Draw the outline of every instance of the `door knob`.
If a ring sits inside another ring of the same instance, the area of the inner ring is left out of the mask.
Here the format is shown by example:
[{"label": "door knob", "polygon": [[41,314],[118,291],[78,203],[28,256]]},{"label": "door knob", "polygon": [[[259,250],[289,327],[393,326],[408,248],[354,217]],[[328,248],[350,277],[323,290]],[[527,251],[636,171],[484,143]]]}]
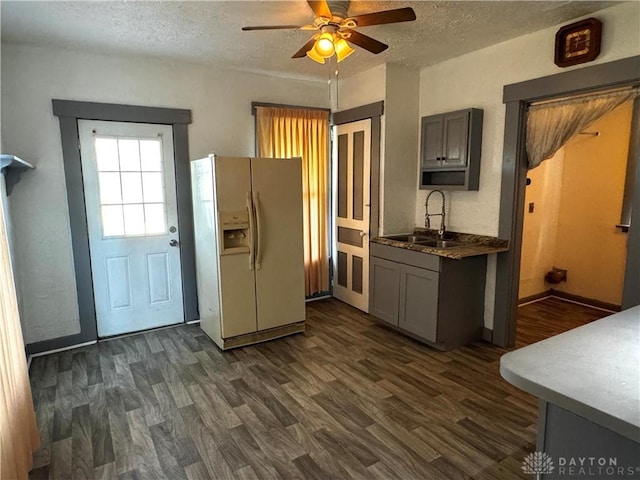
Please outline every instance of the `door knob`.
[{"label": "door knob", "polygon": [[366,236],[367,234],[366,232],[362,231],[360,232],[359,233],[361,238]]},{"label": "door knob", "polygon": [[169,242],[169,245],[172,247],[176,247],[180,244],[179,243],[177,240],[173,239]]}]

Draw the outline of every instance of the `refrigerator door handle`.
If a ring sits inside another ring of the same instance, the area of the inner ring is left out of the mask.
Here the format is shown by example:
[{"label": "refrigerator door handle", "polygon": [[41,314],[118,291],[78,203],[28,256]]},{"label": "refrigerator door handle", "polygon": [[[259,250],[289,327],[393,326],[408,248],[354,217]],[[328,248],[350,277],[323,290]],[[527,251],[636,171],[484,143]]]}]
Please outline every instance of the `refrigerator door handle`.
[{"label": "refrigerator door handle", "polygon": [[253,270],[254,268],[255,251],[254,250],[254,233],[255,229],[253,200],[252,199],[251,192],[246,192],[246,200],[249,219],[249,270]]},{"label": "refrigerator door handle", "polygon": [[256,242],[255,263],[255,267],[257,270],[261,269],[262,247],[261,214],[259,198],[259,193],[255,190],[253,201],[254,205],[254,209],[256,216]]}]

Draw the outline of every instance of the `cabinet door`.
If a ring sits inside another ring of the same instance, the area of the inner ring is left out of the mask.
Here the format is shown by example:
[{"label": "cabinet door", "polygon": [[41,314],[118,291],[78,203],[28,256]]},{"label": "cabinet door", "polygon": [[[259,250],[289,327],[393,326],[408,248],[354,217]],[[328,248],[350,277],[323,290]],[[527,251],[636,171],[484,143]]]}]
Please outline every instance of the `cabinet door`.
[{"label": "cabinet door", "polygon": [[400,276],[399,327],[414,334],[433,342],[437,341],[438,288],[439,276],[438,272],[401,264]]},{"label": "cabinet door", "polygon": [[441,164],[443,145],[443,122],[444,118],[441,114],[436,116],[426,117],[422,118],[421,143],[422,148],[421,159],[421,167],[429,169],[439,168]]},{"label": "cabinet door", "polygon": [[469,112],[465,111],[444,115],[444,131],[443,158],[442,167],[465,167],[467,164],[467,152],[468,124]]},{"label": "cabinet door", "polygon": [[395,326],[398,326],[398,319],[400,276],[400,264],[375,257],[370,257],[370,282],[369,313],[380,319],[385,321]]}]

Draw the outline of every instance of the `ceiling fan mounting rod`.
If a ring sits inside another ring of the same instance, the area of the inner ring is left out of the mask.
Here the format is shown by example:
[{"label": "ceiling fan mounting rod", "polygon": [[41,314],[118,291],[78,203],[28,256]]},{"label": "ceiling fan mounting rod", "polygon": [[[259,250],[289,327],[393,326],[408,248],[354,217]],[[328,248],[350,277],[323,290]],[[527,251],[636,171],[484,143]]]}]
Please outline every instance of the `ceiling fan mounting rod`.
[{"label": "ceiling fan mounting rod", "polygon": [[[350,0],[328,0],[327,3],[332,14],[335,20],[336,17],[341,20],[347,18],[348,14],[347,14],[350,4]],[[337,22],[340,23],[340,21]]]}]

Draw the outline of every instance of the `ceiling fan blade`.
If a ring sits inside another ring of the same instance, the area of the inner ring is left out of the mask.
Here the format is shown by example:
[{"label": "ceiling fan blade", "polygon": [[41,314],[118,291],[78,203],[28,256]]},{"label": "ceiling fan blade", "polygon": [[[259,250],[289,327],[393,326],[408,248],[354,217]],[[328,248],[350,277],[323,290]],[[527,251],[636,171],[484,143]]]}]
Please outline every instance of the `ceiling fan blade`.
[{"label": "ceiling fan blade", "polygon": [[331,19],[333,16],[326,0],[320,0],[316,1],[312,0],[308,0],[307,2],[313,11],[316,17],[323,17]]},{"label": "ceiling fan blade", "polygon": [[358,27],[362,27],[376,25],[412,21],[416,20],[416,16],[414,10],[409,7],[403,8],[355,16],[350,18],[356,21]]},{"label": "ceiling fan blade", "polygon": [[243,32],[244,31],[267,30],[292,29],[300,29],[304,26],[298,25],[273,25],[271,26],[248,26],[242,27]]},{"label": "ceiling fan blade", "polygon": [[306,52],[313,48],[314,44],[316,40],[313,36],[306,44],[291,57],[294,58],[301,58],[306,56]]},{"label": "ceiling fan blade", "polygon": [[362,34],[354,30],[348,29],[343,29],[342,32],[351,34],[348,38],[344,38],[349,42],[361,47],[371,52],[371,53],[378,54],[387,49],[389,46],[368,36]]}]

